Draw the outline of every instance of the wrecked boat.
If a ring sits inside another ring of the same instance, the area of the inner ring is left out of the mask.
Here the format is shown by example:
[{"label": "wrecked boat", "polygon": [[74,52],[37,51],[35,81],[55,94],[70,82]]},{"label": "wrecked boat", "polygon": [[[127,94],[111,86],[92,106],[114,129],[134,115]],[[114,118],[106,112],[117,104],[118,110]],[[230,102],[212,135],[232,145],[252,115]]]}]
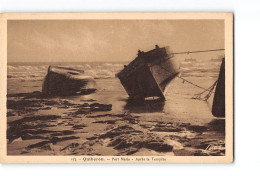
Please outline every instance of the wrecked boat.
[{"label": "wrecked boat", "polygon": [[223,58],[222,61],[220,68],[220,70],[218,78],[216,87],[213,101],[212,110],[212,114],[216,117],[225,117],[225,58]]},{"label": "wrecked boat", "polygon": [[84,75],[84,71],[72,68],[67,67],[55,66],[49,66],[47,75],[45,77],[42,88],[42,94],[46,95],[63,96],[73,95],[80,94],[88,94],[92,93],[96,91],[95,86],[95,81],[92,77],[86,76]]},{"label": "wrecked boat", "polygon": [[179,73],[180,68],[179,63],[177,59],[171,59],[175,56],[170,53],[169,47],[160,47],[156,44],[155,49],[145,52],[139,50],[138,55],[134,60],[127,65],[125,65],[123,70],[116,74],[124,88],[128,94],[131,99],[145,99],[153,97],[157,97],[165,99],[166,88],[169,84]]}]

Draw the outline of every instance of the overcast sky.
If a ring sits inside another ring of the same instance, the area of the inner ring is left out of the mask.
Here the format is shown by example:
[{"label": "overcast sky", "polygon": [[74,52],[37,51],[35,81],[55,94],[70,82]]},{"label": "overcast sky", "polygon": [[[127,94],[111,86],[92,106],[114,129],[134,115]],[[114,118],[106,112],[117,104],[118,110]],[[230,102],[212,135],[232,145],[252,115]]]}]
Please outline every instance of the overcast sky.
[{"label": "overcast sky", "polygon": [[[147,51],[154,48],[155,44],[162,46],[170,46],[174,52],[199,50],[224,48],[224,20],[14,20],[8,22],[8,62],[81,62],[104,61],[128,61],[133,60],[136,56],[138,49]],[[194,56],[202,59],[209,58],[220,53],[207,53]]]}]

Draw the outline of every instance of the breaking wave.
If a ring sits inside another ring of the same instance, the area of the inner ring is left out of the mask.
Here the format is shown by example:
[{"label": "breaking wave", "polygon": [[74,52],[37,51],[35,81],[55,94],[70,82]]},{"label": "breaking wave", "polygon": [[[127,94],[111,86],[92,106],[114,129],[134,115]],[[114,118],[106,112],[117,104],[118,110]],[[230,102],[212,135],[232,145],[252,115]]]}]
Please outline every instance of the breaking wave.
[{"label": "breaking wave", "polygon": [[[114,78],[116,73],[120,71],[123,67],[124,64],[116,63],[83,63],[79,64],[75,63],[73,64],[58,64],[56,65],[67,67],[83,70],[85,75],[91,76],[96,79],[105,79]],[[50,64],[42,65],[36,64],[28,65],[28,63],[25,65],[8,65],[7,68],[8,75],[7,78],[10,79],[27,80],[38,81],[42,81],[47,73],[48,68]],[[55,65],[57,64],[52,64]]]},{"label": "breaking wave", "polygon": [[210,61],[212,62],[206,61],[196,61],[192,62],[186,61],[181,62],[180,66],[181,68],[181,72],[183,77],[208,77],[217,78],[219,73],[221,62],[221,60],[217,60],[215,61]]}]

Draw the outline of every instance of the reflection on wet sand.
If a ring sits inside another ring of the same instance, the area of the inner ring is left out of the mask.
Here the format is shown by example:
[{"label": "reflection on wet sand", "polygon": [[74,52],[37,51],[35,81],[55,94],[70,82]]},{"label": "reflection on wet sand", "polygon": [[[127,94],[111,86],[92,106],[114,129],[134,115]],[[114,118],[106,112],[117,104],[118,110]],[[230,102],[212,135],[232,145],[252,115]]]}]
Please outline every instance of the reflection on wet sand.
[{"label": "reflection on wet sand", "polygon": [[141,100],[127,99],[126,102],[126,106],[125,104],[124,109],[130,112],[137,113],[148,113],[159,112],[163,112],[165,103],[166,102],[162,99],[157,99],[145,100]]},{"label": "reflection on wet sand", "polygon": [[208,124],[211,129],[217,132],[224,133],[225,135],[225,118],[217,118],[219,119],[214,119]]}]

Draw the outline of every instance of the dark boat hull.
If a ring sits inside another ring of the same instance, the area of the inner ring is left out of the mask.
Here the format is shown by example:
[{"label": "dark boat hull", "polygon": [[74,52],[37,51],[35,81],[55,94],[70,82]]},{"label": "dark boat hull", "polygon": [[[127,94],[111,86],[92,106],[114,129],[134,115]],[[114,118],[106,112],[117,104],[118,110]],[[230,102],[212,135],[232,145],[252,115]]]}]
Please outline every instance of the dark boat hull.
[{"label": "dark boat hull", "polygon": [[213,101],[212,110],[212,114],[216,117],[225,117],[225,58],[223,58],[222,63],[220,69],[217,85],[216,86],[215,93]]},{"label": "dark boat hull", "polygon": [[165,95],[166,89],[170,82],[178,75],[179,71],[179,65],[177,61],[172,59],[172,57],[169,53],[168,48],[158,48],[141,54],[133,61],[120,72],[117,75],[130,98],[135,99],[144,99],[148,97],[159,97],[165,99]]},{"label": "dark boat hull", "polygon": [[88,88],[94,88],[95,82],[93,78],[87,77],[82,77],[81,75],[81,71],[69,68],[59,67],[53,67],[49,66],[48,72],[44,80],[42,88],[42,93],[45,95],[54,95],[61,96],[74,95],[79,93]]}]

